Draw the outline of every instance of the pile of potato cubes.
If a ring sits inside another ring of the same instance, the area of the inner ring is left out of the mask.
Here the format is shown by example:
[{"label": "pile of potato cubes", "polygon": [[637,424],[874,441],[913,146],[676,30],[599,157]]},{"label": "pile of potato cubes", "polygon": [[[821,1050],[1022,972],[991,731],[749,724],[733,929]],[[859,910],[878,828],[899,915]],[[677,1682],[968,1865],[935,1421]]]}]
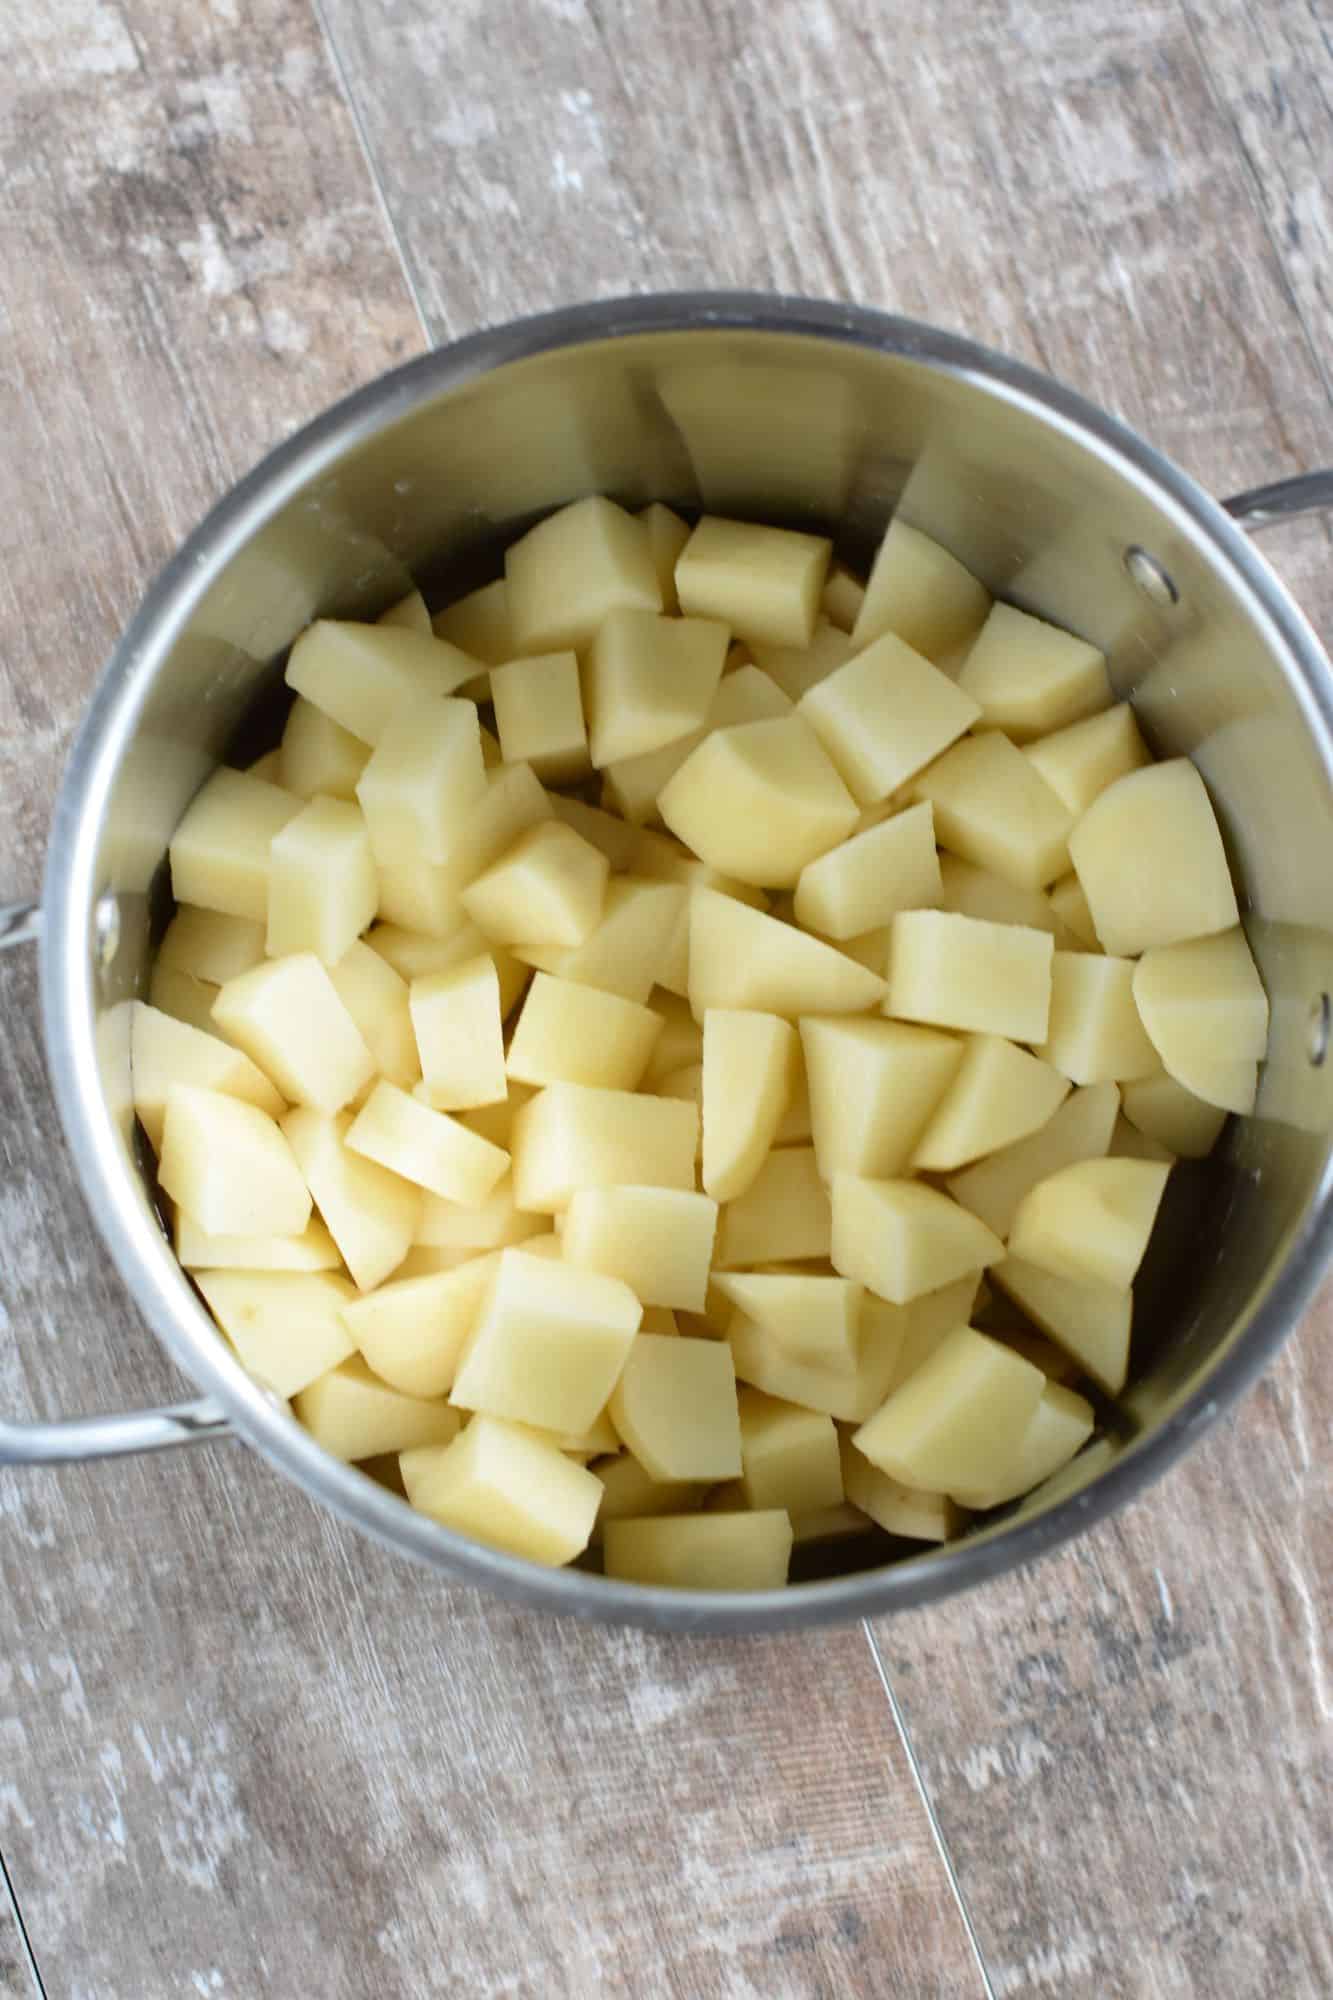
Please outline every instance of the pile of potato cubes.
[{"label": "pile of potato cubes", "polygon": [[1268,1016],[1207,790],[1187,760],[1154,763],[1095,646],[991,596],[951,553],[895,518],[864,586],[817,536],[706,516],[692,528],[661,504],[635,515],[593,496],[554,513],[509,547],[503,576],[434,615],[414,593],[374,624],[318,621],[295,642],[285,674],[295,696],[280,745],[249,770],[218,769],[187,809],[169,849],[176,908],[131,1028],[134,1098],[173,1217],[175,1249],[241,1361],[337,1459],[361,1463],[446,1527],[541,1564],[566,1564],[598,1544],[607,1575],[661,1585],[755,1590],[785,1583],[793,1541],[879,1528],[915,1544],[937,1542],[1053,1475],[1093,1433],[1088,1385],[1113,1398],[1126,1383],[1134,1283],[1174,1156],[1207,1153],[1228,1114],[1251,1109]]}]

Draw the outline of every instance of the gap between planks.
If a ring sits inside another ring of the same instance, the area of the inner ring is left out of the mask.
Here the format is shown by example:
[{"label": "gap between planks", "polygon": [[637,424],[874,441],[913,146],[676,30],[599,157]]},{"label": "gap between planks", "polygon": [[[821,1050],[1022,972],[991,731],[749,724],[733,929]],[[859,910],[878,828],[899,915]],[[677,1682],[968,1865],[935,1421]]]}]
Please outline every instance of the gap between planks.
[{"label": "gap between planks", "polygon": [[0,1882],[13,1919],[35,2000],[49,2000],[48,1992],[41,1973],[4,1854],[0,1850]]}]

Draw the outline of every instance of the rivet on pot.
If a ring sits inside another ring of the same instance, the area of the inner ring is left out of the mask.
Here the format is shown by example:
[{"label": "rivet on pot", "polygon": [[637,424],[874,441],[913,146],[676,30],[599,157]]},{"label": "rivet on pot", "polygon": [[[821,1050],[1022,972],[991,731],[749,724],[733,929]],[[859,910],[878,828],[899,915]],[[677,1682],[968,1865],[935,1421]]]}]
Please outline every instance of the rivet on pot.
[{"label": "rivet on pot", "polygon": [[1179,593],[1172,578],[1158,560],[1138,545],[1130,545],[1124,552],[1123,561],[1128,574],[1139,589],[1151,602],[1162,607],[1169,607],[1179,603]]}]

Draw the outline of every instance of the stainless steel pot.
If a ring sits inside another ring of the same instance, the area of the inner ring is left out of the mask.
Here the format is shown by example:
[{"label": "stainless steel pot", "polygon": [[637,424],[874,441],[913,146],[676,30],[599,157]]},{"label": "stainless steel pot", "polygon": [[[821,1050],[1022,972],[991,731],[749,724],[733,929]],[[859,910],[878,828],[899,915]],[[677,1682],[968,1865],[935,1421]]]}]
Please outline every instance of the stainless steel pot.
[{"label": "stainless steel pot", "polygon": [[[1220,505],[1137,436],[1068,390],[970,341],[854,308],[759,296],[698,294],[598,303],[483,333],[407,365],[356,394],[277,449],[215,509],[158,577],[104,672],[72,755],[54,815],[43,906],[0,915],[0,942],[41,936],[45,1036],[57,1100],[93,1216],[148,1324],[203,1396],[174,1408],[45,1424],[0,1423],[0,1463],[80,1460],[237,1432],[319,1500],[398,1551],[535,1607],[680,1630],[760,1630],[884,1612],[938,1598],[1042,1554],[1125,1502],[1165,1469],[1262,1368],[1309,1301],[1333,1243],[1333,1063],[1326,1063],[1333,966],[1333,670],[1299,611],[1240,529],[1333,503],[1333,474],[1312,475]],[[191,794],[279,683],[280,654],[312,615],[374,613],[417,577],[449,589],[484,579],[500,545],[543,510],[591,490],[830,528],[853,558],[867,557],[893,508],[950,547],[998,593],[1076,628],[1107,651],[1114,679],[1160,753],[1192,755],[1212,788],[1245,898],[1248,929],[1273,1002],[1272,1040],[1257,1115],[1235,1126],[1215,1159],[1177,1172],[1141,1288],[1132,1385],[1099,1441],[1042,1492],[955,1546],[757,1596],[670,1592],[536,1567],[455,1537],[324,1452],[234,1360],[172,1256],[154,1208],[130,1109],[125,1000],[144,988],[168,838]]]}]

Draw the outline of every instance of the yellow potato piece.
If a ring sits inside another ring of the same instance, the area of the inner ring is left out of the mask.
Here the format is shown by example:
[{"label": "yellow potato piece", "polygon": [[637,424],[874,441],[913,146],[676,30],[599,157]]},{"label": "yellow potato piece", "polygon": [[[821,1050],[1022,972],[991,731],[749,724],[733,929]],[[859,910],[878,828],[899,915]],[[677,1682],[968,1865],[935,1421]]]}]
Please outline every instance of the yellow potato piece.
[{"label": "yellow potato piece", "polygon": [[700,1021],[709,1008],[755,1009],[793,1019],[808,1013],[855,1013],[875,1005],[884,993],[884,981],[843,953],[770,916],[701,886],[690,893],[689,1000]]},{"label": "yellow potato piece", "polygon": [[376,916],[379,888],[366,822],[357,805],[325,796],[312,801],[280,830],[270,845],[267,933],[267,954],[273,958],[309,950],[328,967],[339,961]]},{"label": "yellow potato piece", "polygon": [[846,630],[820,617],[809,646],[781,646],[755,642],[751,647],[755,665],[777,685],[792,703],[798,702],[804,694],[851,658],[854,650]]},{"label": "yellow potato piece", "polygon": [[375,1073],[372,1055],[319,958],[307,951],[255,967],[223,985],[214,1006],[214,1019],[230,1041],[244,1050],[275,1083],[285,1099],[328,1113],[336,1112],[356,1096]]},{"label": "yellow potato piece", "polygon": [[754,1510],[777,1508],[796,1516],[843,1503],[843,1484],[837,1434],[832,1417],[771,1398],[750,1386],[738,1394],[742,1465],[741,1486],[744,1504]]},{"label": "yellow potato piece", "polygon": [[591,767],[577,656],[571,649],[493,666],[489,681],[500,745],[505,763],[527,762],[544,783],[568,783],[585,775]]},{"label": "yellow potato piece", "polygon": [[702,1039],[702,1176],[704,1188],[717,1201],[730,1202],[745,1192],[757,1176],[770,1149],[792,1093],[798,1045],[795,1028],[777,1016],[751,1010],[709,1009],[704,1013]]},{"label": "yellow potato piece", "polygon": [[277,782],[300,798],[308,800],[321,796],[353,801],[357,783],[371,754],[370,745],[351,733],[309,701],[297,695],[288,714],[281,743]]},{"label": "yellow potato piece", "polygon": [[[545,1230],[547,1218],[519,1210],[514,1197],[511,1174],[505,1173],[485,1201],[471,1207],[431,1194],[424,1195],[415,1243],[471,1254],[519,1243]],[[478,1130],[470,1115],[458,1121],[472,1131]],[[477,1135],[485,1140],[490,1135],[482,1130]]]},{"label": "yellow potato piece", "polygon": [[168,845],[172,891],[177,901],[266,924],[267,914],[270,846],[274,836],[302,809],[303,801],[272,783],[225,767],[214,772],[187,807]]},{"label": "yellow potato piece", "polygon": [[1253,1065],[1266,1054],[1269,1018],[1268,1001],[1243,931],[1239,927],[1213,936],[1149,949],[1133,971],[1133,997],[1154,1051],[1171,1077],[1194,1095],[1225,1110],[1248,1112],[1254,1104]]},{"label": "yellow potato piece", "polygon": [[839,1274],[859,1281],[886,1300],[901,1304],[1000,1260],[1005,1247],[983,1223],[944,1194],[916,1181],[863,1178],[840,1172],[832,1184],[832,1261]]},{"label": "yellow potato piece", "polygon": [[162,1013],[210,1035],[216,1032],[211,1010],[219,990],[218,986],[195,978],[172,967],[156,962],[149,979],[148,1003]]},{"label": "yellow potato piece", "polygon": [[947,1285],[919,1296],[902,1307],[884,1306],[882,1311],[899,1315],[903,1334],[897,1351],[896,1364],[873,1408],[862,1413],[862,1420],[919,1367],[957,1326],[970,1323],[980,1308],[986,1285],[980,1272],[970,1272]]},{"label": "yellow potato piece", "polygon": [[1117,1119],[1109,1150],[1111,1157],[1157,1161],[1174,1164],[1175,1156],[1163,1145],[1134,1126],[1122,1115]]},{"label": "yellow potato piece", "polygon": [[687,1513],[701,1506],[709,1488],[708,1482],[655,1481],[628,1451],[622,1451],[618,1456],[601,1460],[589,1468],[602,1484],[603,1496],[592,1538],[594,1545],[602,1542],[605,1523],[628,1518],[648,1519],[655,1516]]},{"label": "yellow potato piece", "polygon": [[1043,889],[1069,870],[1073,815],[1011,739],[997,729],[958,742],[914,781],[913,796],[933,802],[936,838],[942,847],[1022,888]]},{"label": "yellow potato piece", "polygon": [[607,765],[604,776],[605,799],[626,819],[641,824],[656,814],[658,797],[672,777],[709,732],[749,722],[779,718],[792,712],[792,702],[771,678],[750,662],[723,676],[701,725],[657,750]]},{"label": "yellow potato piece", "polygon": [[1226,1122],[1227,1110],[1199,1098],[1171,1077],[1163,1074],[1125,1084],[1121,1096],[1125,1117],[1139,1132],[1167,1149],[1174,1156],[1199,1159],[1210,1153]]},{"label": "yellow potato piece", "polygon": [[502,857],[461,892],[463,908],[485,936],[502,945],[529,942],[572,948],[585,944],[602,917],[609,868],[605,855],[561,822],[550,820],[528,829]]},{"label": "yellow potato piece", "polygon": [[435,614],[431,622],[434,635],[467,653],[484,666],[496,666],[514,659],[519,651],[509,611],[506,580],[502,577],[467,594]]},{"label": "yellow potato piece", "polygon": [[1076,874],[1072,873],[1055,883],[1047,893],[1047,902],[1058,927],[1063,926],[1068,935],[1068,946],[1094,952],[1099,951],[1100,947],[1085,894]]},{"label": "yellow potato piece", "polygon": [[377,865],[385,868],[418,862],[443,863],[488,788],[476,707],[467,699],[427,697],[406,700],[392,710],[356,786],[357,798],[365,817]]},{"label": "yellow potato piece", "polygon": [[998,1036],[972,1036],[965,1045],[961,1060],[911,1153],[911,1166],[919,1171],[949,1172],[1029,1136],[1046,1124],[1069,1093],[1069,1081],[1050,1065]]},{"label": "yellow potato piece", "polygon": [[161,1187],[196,1222],[212,1235],[274,1234],[296,1236],[305,1231],[311,1215],[311,1198],[294,1155],[274,1120],[254,1105],[215,1090],[174,1083],[167,1089],[158,1170]]},{"label": "yellow potato piece", "polygon": [[900,1173],[963,1061],[964,1043],[934,1030],[886,1020],[806,1017],[800,1023],[815,1152],[821,1175],[829,1181],[839,1171],[884,1178]]},{"label": "yellow potato piece", "polygon": [[621,607],[661,612],[662,597],[647,528],[607,498],[591,496],[564,507],[538,524],[506,550],[504,573],[516,655],[588,646],[608,614]]},{"label": "yellow potato piece", "polygon": [[601,1482],[548,1441],[523,1427],[486,1416],[476,1416],[433,1465],[417,1469],[411,1492],[413,1507],[458,1533],[546,1566],[560,1566],[573,1560],[588,1545],[602,1493]]},{"label": "yellow potato piece", "polygon": [[1024,887],[950,853],[939,854],[940,884],[939,907],[943,910],[997,924],[1018,925],[1057,934],[1057,919],[1050,896],[1033,887]]},{"label": "yellow potato piece", "polygon": [[380,870],[380,907],[382,916],[407,928],[446,935],[463,922],[462,891],[511,849],[524,832],[554,817],[551,800],[528,764],[507,765],[486,775],[486,792],[471,806],[465,822],[451,837],[447,860],[439,864],[421,862]]},{"label": "yellow potato piece", "polygon": [[390,1280],[359,1299],[352,1294],[343,1304],[342,1319],[350,1339],[377,1376],[403,1393],[424,1398],[443,1396],[453,1385],[459,1357],[499,1266],[498,1252],[472,1258],[451,1271]]},{"label": "yellow potato piece", "polygon": [[947,1188],[952,1197],[980,1218],[998,1237],[1007,1238],[1020,1201],[1033,1186],[1057,1171],[1080,1160],[1107,1155],[1121,1100],[1115,1084],[1106,1082],[1074,1090],[1036,1132],[994,1152],[949,1178]]},{"label": "yellow potato piece", "polygon": [[680,608],[675,583],[675,565],[690,536],[690,529],[687,523],[671,509],[657,501],[638,511],[637,518],[646,530],[662,598],[662,609],[669,614],[677,614]]},{"label": "yellow potato piece", "polygon": [[513,1123],[512,1159],[515,1195],[522,1209],[546,1215],[564,1210],[577,1190],[627,1185],[692,1189],[700,1118],[696,1105],[669,1098],[558,1082],[543,1090],[518,1112]]},{"label": "yellow potato piece", "polygon": [[857,807],[814,733],[798,714],[713,731],[698,745],[659,794],[658,808],[664,823],[709,865],[757,886],[793,887],[806,864],[844,840],[857,822]]},{"label": "yellow potato piece", "polygon": [[1052,996],[1047,1038],[1037,1053],[1075,1083],[1083,1085],[1149,1076],[1160,1068],[1160,1058],[1145,1030],[1135,998],[1136,970],[1132,960],[1056,950],[1052,962]]},{"label": "yellow potato piece", "polygon": [[437,1110],[463,1110],[506,1100],[508,1091],[499,981],[492,958],[482,955],[451,968],[413,980],[409,990],[410,1014],[430,1103]]},{"label": "yellow potato piece", "polygon": [[1044,1043],[1049,1025],[1053,939],[1043,931],[937,911],[900,911],[891,920],[885,1013],[909,1021],[997,1035],[1030,1045]]},{"label": "yellow potato piece", "polygon": [[380,953],[358,940],[329,971],[330,981],[370,1052],[377,1073],[407,1089],[421,1078],[421,1066],[409,1008],[409,985]]},{"label": "yellow potato piece", "polygon": [[680,606],[686,615],[723,620],[741,640],[807,647],[812,640],[832,544],[822,537],[706,515],[698,522],[676,563],[675,577]]},{"label": "yellow potato piece", "polygon": [[614,1277],[526,1255],[520,1248],[500,1251],[498,1268],[458,1360],[451,1398],[455,1406],[563,1432],[586,1432],[604,1408],[632,1350],[642,1311],[638,1300],[626,1285]]},{"label": "yellow potato piece", "polygon": [[681,901],[670,938],[657,969],[657,983],[680,997],[688,993],[690,919],[689,892],[696,887],[706,888],[762,911],[768,907],[764,892],[699,860],[671,835],[659,835],[645,829],[639,831],[633,871],[643,877],[676,883],[686,892]]},{"label": "yellow potato piece", "polygon": [[293,1412],[315,1439],[333,1457],[350,1462],[433,1444],[446,1444],[459,1433],[460,1416],[444,1402],[407,1396],[380,1381],[356,1354],[310,1384],[293,1398]]},{"label": "yellow potato piece", "polygon": [[532,1085],[567,1082],[625,1090],[637,1089],[662,1032],[661,1014],[621,996],[537,972],[527,994],[512,1037],[505,1064],[510,1077]]},{"label": "yellow potato piece", "polygon": [[1053,1341],[1076,1361],[1081,1369],[1110,1396],[1119,1395],[1127,1380],[1132,1313],[1131,1291],[1070,1279],[1011,1255],[991,1269],[992,1280]]},{"label": "yellow potato piece", "polygon": [[727,625],[712,619],[664,617],[649,611],[624,608],[612,611],[602,623],[588,651],[583,678],[592,764],[598,769],[657,751],[703,726],[720,683],[730,635]]},{"label": "yellow potato piece", "polygon": [[381,626],[400,627],[430,636],[432,629],[430,616],[420,590],[414,589],[381,613],[376,623]]},{"label": "yellow potato piece", "polygon": [[706,1195],[681,1189],[624,1186],[576,1190],[565,1213],[562,1235],[564,1259],[572,1266],[613,1275],[627,1284],[644,1304],[703,1312],[718,1218],[718,1203]]},{"label": "yellow potato piece", "polygon": [[1011,1456],[986,1481],[955,1493],[953,1497],[971,1510],[983,1510],[997,1506],[1024,1494],[1070,1461],[1091,1437],[1096,1415],[1086,1399],[1063,1385],[1047,1381],[1027,1426],[1011,1445]]},{"label": "yellow potato piece", "polygon": [[173,1085],[189,1085],[225,1094],[251,1104],[274,1117],[282,1112],[284,1101],[278,1089],[248,1055],[211,1034],[176,1019],[156,1007],[137,1001],[130,1003],[130,1063],[134,1108],[155,1151],[160,1152],[167,1097]]},{"label": "yellow potato piece", "polygon": [[861,1358],[864,1291],[860,1285],[840,1278],[792,1272],[757,1272],[740,1274],[719,1273],[714,1280],[717,1291],[799,1363],[846,1374],[856,1371]]},{"label": "yellow potato piece", "polygon": [[733,1269],[767,1261],[828,1257],[831,1241],[831,1209],[828,1191],[819,1175],[813,1148],[793,1146],[770,1153],[747,1192],[721,1209],[715,1263],[721,1269]]},{"label": "yellow potato piece", "polygon": [[844,1487],[848,1500],[884,1531],[897,1537],[926,1542],[947,1542],[961,1530],[963,1516],[948,1495],[924,1492],[904,1485],[890,1477],[873,1464],[844,1436],[840,1441]]},{"label": "yellow potato piece", "polygon": [[443,1112],[433,1110],[381,1078],[346,1133],[346,1147],[404,1179],[446,1199],[474,1207],[485,1201],[509,1167],[509,1155]]},{"label": "yellow potato piece", "polygon": [[1064,1168],[1032,1188],[1019,1205],[1009,1236],[1010,1254],[1067,1278],[1120,1291],[1128,1290],[1146,1249],[1170,1169],[1163,1163],[1109,1158],[1079,1162]]},{"label": "yellow potato piece", "polygon": [[515,955],[560,979],[614,993],[642,1004],[666,971],[682,915],[688,912],[688,894],[679,884],[628,877],[608,881],[600,921],[582,945],[570,949],[554,946],[517,946]]},{"label": "yellow potato piece", "polygon": [[557,792],[549,795],[549,804],[555,816],[592,845],[605,854],[613,874],[634,872],[635,856],[639,838],[638,829],[626,823],[618,814],[588,804],[582,799]]},{"label": "yellow potato piece", "polygon": [[1013,1437],[1026,1431],[1046,1383],[1041,1371],[998,1341],[965,1325],[951,1331],[938,1348],[852,1437],[854,1448],[890,1477],[908,1486],[943,1493],[984,1488],[1003,1475]]},{"label": "yellow potato piece", "polygon": [[755,1512],[696,1514],[607,1521],[604,1538],[606,1576],[661,1587],[723,1591],[772,1590],[785,1586],[793,1541],[792,1525],[785,1510],[766,1510]]},{"label": "yellow potato piece", "polygon": [[331,1118],[300,1106],[287,1114],[281,1125],[318,1209],[360,1291],[370,1291],[402,1263],[413,1240],[422,1209],[419,1188],[347,1148],[344,1141],[353,1119],[346,1113]]},{"label": "yellow potato piece", "polygon": [[181,904],[167,927],[157,953],[156,965],[180,970],[200,981],[218,985],[261,962],[265,955],[265,924],[253,920]]},{"label": "yellow potato piece", "polygon": [[1153,948],[1228,930],[1238,923],[1238,906],[1214,810],[1199,772],[1185,759],[1175,759],[1130,773],[1106,788],[1082,816],[1069,840],[1069,852],[1087,900],[1102,949],[1114,955],[1133,957]]},{"label": "yellow potato piece", "polygon": [[1036,770],[1072,813],[1080,816],[1111,783],[1152,761],[1128,703],[1120,702],[1096,715],[1059,729],[1028,747],[1026,754]]},{"label": "yellow potato piece", "polygon": [[891,633],[886,633],[804,694],[796,710],[814,731],[860,806],[876,805],[937,758],[979,718],[978,705],[926,659]]},{"label": "yellow potato piece", "polygon": [[317,620],[294,643],[285,670],[286,683],[362,743],[378,745],[395,711],[415,701],[441,701],[481,672],[481,662],[450,643],[409,630],[347,621]]},{"label": "yellow potato piece", "polygon": [[995,603],[971,647],[958,675],[958,686],[978,702],[987,725],[1007,732],[1017,743],[1063,729],[1110,707],[1112,696],[1104,655],[1096,648],[1066,631],[1007,604]]},{"label": "yellow potato piece", "polygon": [[650,994],[650,1011],[658,1022],[660,1031],[655,1039],[646,1068],[638,1082],[644,1088],[650,1090],[658,1078],[703,1061],[703,1025],[696,1021],[685,999],[660,987]]},{"label": "yellow potato piece", "polygon": [[718,1480],[738,1477],[742,1471],[740,1432],[735,1374],[731,1351],[724,1342],[640,1333],[634,1341],[621,1374],[610,1395],[610,1413],[617,1432],[645,1469],[658,1480]]},{"label": "yellow potato piece", "polygon": [[934,840],[933,809],[927,801],[876,823],[805,866],[796,885],[794,912],[799,924],[837,941],[860,939],[865,933],[884,927],[898,910],[938,905],[942,892],[940,864]]},{"label": "yellow potato piece", "polygon": [[835,560],[830,566],[821,598],[821,616],[841,631],[850,635],[865,599],[866,587],[859,577],[843,563]]},{"label": "yellow potato piece", "polygon": [[971,640],[985,620],[991,601],[988,591],[955,556],[927,535],[896,517],[891,520],[875,559],[851,636],[859,649],[886,632],[892,632],[932,661],[942,658]]},{"label": "yellow potato piece", "polygon": [[350,1280],[333,1272],[307,1273],[248,1270],[215,1270],[200,1272],[195,1280],[208,1306],[248,1372],[280,1397],[289,1398],[351,1356],[356,1345],[341,1317],[341,1308],[356,1295]]},{"label": "yellow potato piece", "polygon": [[282,1236],[265,1233],[250,1235],[214,1235],[204,1229],[179,1207],[173,1220],[173,1246],[178,1260],[186,1270],[238,1270],[250,1272],[317,1272],[337,1270],[342,1262],[336,1246],[325,1225],[314,1215],[301,1234]]}]

